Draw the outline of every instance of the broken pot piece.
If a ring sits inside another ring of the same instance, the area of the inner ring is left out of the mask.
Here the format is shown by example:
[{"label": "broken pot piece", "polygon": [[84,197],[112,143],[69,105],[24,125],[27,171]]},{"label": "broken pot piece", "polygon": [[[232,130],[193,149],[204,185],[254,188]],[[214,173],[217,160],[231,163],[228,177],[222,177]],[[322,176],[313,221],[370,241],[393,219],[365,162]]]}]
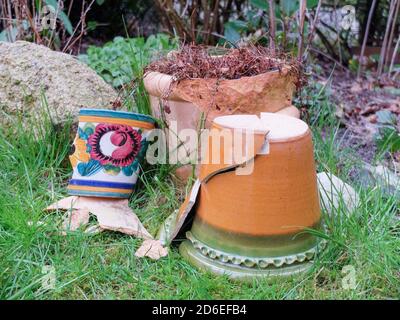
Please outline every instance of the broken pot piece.
[{"label": "broken pot piece", "polygon": [[[78,222],[74,222],[74,226],[83,222],[87,223],[86,214],[88,212],[96,216],[100,228],[104,230],[110,230],[136,236],[145,239],[152,239],[151,234],[147,231],[131,208],[129,207],[127,199],[113,199],[89,197],[70,196],[55,203],[45,209],[49,211],[60,210],[72,210],[72,217]],[[80,213],[85,213],[83,220],[79,215]]]}]

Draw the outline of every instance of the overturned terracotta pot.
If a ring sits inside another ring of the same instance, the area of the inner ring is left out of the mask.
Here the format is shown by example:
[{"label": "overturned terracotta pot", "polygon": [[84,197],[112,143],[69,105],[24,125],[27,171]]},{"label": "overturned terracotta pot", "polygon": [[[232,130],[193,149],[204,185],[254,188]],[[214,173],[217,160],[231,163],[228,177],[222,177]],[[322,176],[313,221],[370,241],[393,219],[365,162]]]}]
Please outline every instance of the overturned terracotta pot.
[{"label": "overturned terracotta pot", "polygon": [[[199,177],[200,186],[194,210],[194,220],[191,231],[187,233],[188,240],[182,243],[180,250],[184,257],[196,266],[218,274],[226,274],[234,278],[251,278],[261,276],[288,275],[308,270],[311,266],[311,261],[322,244],[308,229],[321,229],[321,219],[311,133],[307,125],[303,121],[286,116],[266,113],[261,115],[261,120],[256,116],[227,116],[215,118],[212,125],[213,129],[220,130],[250,129],[255,130],[252,148],[247,154],[246,164],[252,159],[253,169],[245,174],[237,171],[239,163],[231,165],[223,163],[227,148],[216,150],[211,137],[208,141],[207,154],[219,155],[220,162],[206,163],[201,165]],[[264,140],[267,130],[267,141]]]}]

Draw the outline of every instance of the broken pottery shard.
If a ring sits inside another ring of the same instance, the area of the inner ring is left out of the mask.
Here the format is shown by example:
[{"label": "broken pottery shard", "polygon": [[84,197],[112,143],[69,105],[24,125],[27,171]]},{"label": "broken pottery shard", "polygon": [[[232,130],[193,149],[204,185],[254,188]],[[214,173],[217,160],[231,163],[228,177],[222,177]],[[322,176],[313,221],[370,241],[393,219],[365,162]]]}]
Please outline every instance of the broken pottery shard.
[{"label": "broken pottery shard", "polygon": [[66,218],[63,223],[63,230],[70,231],[74,231],[76,230],[80,227],[87,224],[89,221],[89,210],[85,209],[76,209],[69,212],[68,213]]},{"label": "broken pottery shard", "polygon": [[131,210],[128,206],[125,208],[116,208],[110,207],[96,208],[92,208],[91,211],[97,218],[100,228],[108,230],[117,231],[123,233],[140,237],[146,239],[152,239],[152,237],[144,227],[141,223],[137,217]]},{"label": "broken pottery shard", "polygon": [[66,210],[75,209],[79,208],[79,197],[75,196],[71,196],[64,198],[52,204],[45,209],[49,211],[56,210]]},{"label": "broken pottery shard", "polygon": [[[231,130],[232,134],[237,134],[236,139],[242,143],[242,155],[238,157],[234,156],[238,149],[233,140],[229,143],[223,145],[225,146],[219,150],[214,150],[213,145],[220,140],[221,131],[220,127],[222,125],[213,123],[210,132],[207,137],[205,150],[201,160],[205,165],[202,165],[199,174],[200,183],[206,183],[215,176],[236,168],[238,175],[248,174],[253,171],[248,172],[249,167],[252,168],[253,160],[256,156],[262,152],[267,142],[266,138],[269,132],[268,128],[264,126],[260,119],[256,116],[250,115],[252,116],[246,116],[247,121],[251,120],[252,125],[250,127],[247,123],[247,129],[240,129],[236,131],[229,127],[224,127],[222,123],[223,130]],[[232,161],[220,162],[219,159],[225,159],[226,154],[228,156],[232,156]]]},{"label": "broken pottery shard", "polygon": [[168,217],[161,226],[158,234],[158,238],[162,244],[166,245],[170,245],[172,241],[178,234],[192,209],[196,202],[197,197],[201,184],[200,180],[197,178],[192,188],[190,194],[185,200],[178,211],[175,212]]},{"label": "broken pottery shard", "polygon": [[140,257],[148,257],[154,260],[157,260],[167,255],[168,253],[168,249],[164,247],[163,246],[160,240],[145,240],[142,244],[140,248],[136,251],[135,256]]},{"label": "broken pottery shard", "polygon": [[339,209],[341,202],[347,207],[346,214],[348,215],[353,212],[355,208],[359,205],[359,197],[357,192],[351,186],[332,174],[324,172],[317,174],[320,199],[321,206],[331,215],[335,213]]},{"label": "broken pottery shard", "polygon": [[167,217],[162,224],[159,229],[156,238],[157,240],[161,241],[162,245],[169,245],[171,242],[171,236],[174,231],[176,226],[177,218],[179,211],[180,210],[175,210],[172,214]]},{"label": "broken pottery shard", "polygon": [[151,239],[153,238],[149,232],[145,229],[136,215],[129,206],[127,199],[113,199],[89,197],[70,196],[59,201],[49,206],[46,210],[70,210],[87,209],[88,211],[96,216],[99,223],[100,228],[114,231],[118,231],[126,234],[133,235],[146,239]]},{"label": "broken pottery shard", "polygon": [[[213,178],[218,175],[234,170],[237,175],[242,175],[251,174],[254,165],[253,160],[258,154],[269,154],[269,143],[267,137],[269,129],[261,126],[262,124],[257,116],[254,116],[254,124],[259,126],[255,127],[258,131],[250,131],[253,136],[253,144],[247,141],[246,135],[248,135],[246,130],[240,131],[242,135],[242,150],[246,150],[245,157],[240,158],[239,161],[232,163],[213,163],[211,160],[213,156],[212,149],[210,149],[213,144],[213,139],[221,139],[217,131],[207,137],[207,148],[205,153],[205,157],[207,165],[203,165],[200,171],[199,178],[195,181],[189,194],[179,209],[179,211],[172,214],[165,220],[158,232],[157,238],[165,245],[170,245],[172,241],[184,228],[184,223],[190,220],[189,216],[193,216],[193,207],[195,206],[201,185],[205,185]],[[234,144],[227,144],[223,150],[229,154],[233,154]],[[220,155],[220,159],[224,159],[224,155]],[[233,160],[238,160],[234,158]]]}]

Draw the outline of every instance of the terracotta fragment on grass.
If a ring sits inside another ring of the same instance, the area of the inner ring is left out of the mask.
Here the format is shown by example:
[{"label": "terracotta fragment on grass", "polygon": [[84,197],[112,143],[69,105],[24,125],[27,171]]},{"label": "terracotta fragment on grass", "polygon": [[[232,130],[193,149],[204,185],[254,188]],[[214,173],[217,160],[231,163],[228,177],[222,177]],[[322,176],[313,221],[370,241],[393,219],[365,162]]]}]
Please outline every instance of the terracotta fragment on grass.
[{"label": "terracotta fragment on grass", "polygon": [[[100,229],[105,230],[117,231],[123,233],[145,239],[153,239],[151,235],[142,224],[136,215],[128,205],[128,199],[114,199],[90,197],[70,196],[71,197],[64,198],[54,203],[45,209],[49,211],[60,210],[72,210],[76,216],[74,226],[79,222],[83,222],[86,221],[86,212],[90,212],[91,214],[95,215],[98,221]],[[81,212],[83,216],[79,216]]]},{"label": "terracotta fragment on grass", "polygon": [[163,247],[162,242],[158,240],[154,240],[150,239],[152,240],[145,240],[142,244],[140,248],[136,251],[135,256],[138,257],[148,257],[152,259],[153,260],[157,260],[168,255],[168,248]]}]

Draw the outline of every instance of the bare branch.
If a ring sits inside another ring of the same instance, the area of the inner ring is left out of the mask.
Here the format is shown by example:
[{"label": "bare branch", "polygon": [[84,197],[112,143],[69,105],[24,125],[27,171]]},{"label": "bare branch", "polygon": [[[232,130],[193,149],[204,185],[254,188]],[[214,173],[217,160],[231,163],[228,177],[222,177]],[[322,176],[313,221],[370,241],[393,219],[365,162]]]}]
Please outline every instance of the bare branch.
[{"label": "bare branch", "polygon": [[368,18],[365,32],[364,36],[361,50],[359,60],[359,64],[357,72],[357,78],[359,78],[361,73],[361,69],[362,61],[365,51],[365,49],[366,45],[372,18],[375,8],[377,0],[373,0],[368,16]]},{"label": "bare branch", "polygon": [[306,11],[306,0],[300,0],[299,5],[299,35],[298,54],[298,59],[301,60],[302,60],[303,53],[303,49],[304,43],[303,45],[304,39],[304,26]]},{"label": "bare branch", "polygon": [[399,36],[394,49],[393,52],[390,65],[389,69],[389,73],[390,75],[393,71],[394,64],[400,44],[400,34]]},{"label": "bare branch", "polygon": [[273,0],[268,0],[269,4],[269,32],[270,40],[269,45],[271,50],[274,51],[275,51],[275,28],[276,24],[275,11],[275,4]]},{"label": "bare branch", "polygon": [[390,7],[389,12],[384,39],[382,45],[379,62],[378,65],[377,74],[379,78],[382,74],[384,67],[386,54],[390,30],[391,30],[391,25],[393,21],[393,17],[395,9],[396,4],[394,3],[398,2],[396,0],[390,2]]},{"label": "bare branch", "polygon": [[319,0],[318,3],[315,13],[315,15],[312,21],[311,29],[309,34],[308,37],[306,47],[304,51],[305,58],[306,56],[307,58],[308,51],[311,43],[314,37],[316,25],[318,24],[319,18],[319,14],[322,2],[322,0]]},{"label": "bare branch", "polygon": [[385,65],[389,63],[390,50],[391,50],[392,45],[395,33],[396,24],[399,12],[400,6],[400,0],[396,0],[397,2],[397,4],[393,19],[393,23],[392,24],[389,38],[385,60]]}]

